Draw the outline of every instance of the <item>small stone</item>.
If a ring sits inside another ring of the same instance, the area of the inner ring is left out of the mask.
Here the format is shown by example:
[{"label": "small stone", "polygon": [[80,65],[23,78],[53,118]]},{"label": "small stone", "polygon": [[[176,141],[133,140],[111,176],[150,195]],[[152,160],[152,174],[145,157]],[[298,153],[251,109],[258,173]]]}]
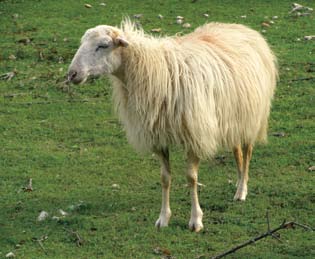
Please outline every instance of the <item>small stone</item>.
[{"label": "small stone", "polygon": [[278,19],[278,16],[273,16],[272,19],[274,20]]},{"label": "small stone", "polygon": [[269,20],[269,24],[274,24],[275,22],[271,20],[270,22]]},{"label": "small stone", "polygon": [[155,29],[151,29],[151,32],[157,33],[161,32],[161,28],[153,28]]},{"label": "small stone", "polygon": [[98,5],[102,6],[106,6],[106,3],[101,3]]},{"label": "small stone", "polygon": [[10,61],[11,60],[16,60],[16,56],[12,54],[9,56]]},{"label": "small stone", "polygon": [[184,28],[190,28],[191,26],[191,24],[187,23],[185,23],[181,26]]},{"label": "small stone", "polygon": [[315,165],[310,167],[307,169],[310,171],[315,171]]},{"label": "small stone", "polygon": [[69,214],[61,209],[59,209],[59,213],[62,214],[60,215],[64,217],[68,215]]},{"label": "small stone", "polygon": [[248,17],[245,15],[241,15],[243,16],[239,16],[244,19]]},{"label": "small stone", "polygon": [[112,184],[112,188],[117,189],[121,188],[120,187],[118,184]]},{"label": "small stone", "polygon": [[183,20],[181,19],[177,19],[176,22],[178,24],[182,24],[183,22]]},{"label": "small stone", "polygon": [[164,18],[163,15],[159,14],[158,17],[159,19],[163,19]]},{"label": "small stone", "polygon": [[14,258],[15,256],[16,255],[12,252],[10,252],[6,254],[5,257],[8,258]]},{"label": "small stone", "polygon": [[264,27],[270,27],[270,24],[266,22],[263,22],[261,25]]},{"label": "small stone", "polygon": [[202,15],[205,17],[208,18],[209,16],[210,15],[206,13]]},{"label": "small stone", "polygon": [[263,33],[264,33],[268,32],[265,30],[260,31]]},{"label": "small stone", "polygon": [[307,36],[304,36],[304,39],[307,40],[315,40],[315,35],[311,35]]},{"label": "small stone", "polygon": [[176,19],[179,20],[177,19],[183,20],[185,18],[181,16],[177,16]]},{"label": "small stone", "polygon": [[44,221],[46,219],[48,219],[46,218],[50,215],[45,211],[41,211],[37,219],[37,221]]},{"label": "small stone", "polygon": [[88,4],[83,5],[87,8],[92,8],[92,5]]}]

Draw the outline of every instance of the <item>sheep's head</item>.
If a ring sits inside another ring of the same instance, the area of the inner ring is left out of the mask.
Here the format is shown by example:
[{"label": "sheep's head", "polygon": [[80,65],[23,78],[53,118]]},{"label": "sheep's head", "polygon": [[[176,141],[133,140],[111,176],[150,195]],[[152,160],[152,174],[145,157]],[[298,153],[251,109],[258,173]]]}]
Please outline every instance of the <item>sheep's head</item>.
[{"label": "sheep's head", "polygon": [[105,25],[101,25],[94,28],[87,30],[81,40],[81,44],[74,57],[69,68],[68,75],[68,80],[76,84],[84,83],[89,76],[98,76],[104,74],[110,74],[116,72],[121,65],[121,47],[127,47],[129,42],[123,37],[123,33],[117,28]]}]

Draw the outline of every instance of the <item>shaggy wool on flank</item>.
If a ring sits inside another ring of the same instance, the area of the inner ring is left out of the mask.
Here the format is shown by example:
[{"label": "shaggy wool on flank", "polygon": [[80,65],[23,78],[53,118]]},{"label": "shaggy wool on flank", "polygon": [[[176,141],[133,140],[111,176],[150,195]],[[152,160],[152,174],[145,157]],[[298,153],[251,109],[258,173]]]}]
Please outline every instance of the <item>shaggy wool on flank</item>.
[{"label": "shaggy wool on flank", "polygon": [[240,144],[254,144],[255,141],[266,141],[268,118],[272,99],[276,85],[277,73],[276,58],[262,36],[257,32],[245,26],[236,24],[210,23],[200,27],[188,35],[157,38],[146,34],[140,29],[136,29],[134,24],[127,20],[120,25],[124,35],[130,44],[122,50],[122,66],[113,79],[114,98],[117,110],[126,130],[129,141],[139,151],[150,151],[159,150],[171,144],[181,145],[188,151],[190,150],[200,158],[212,156],[219,147],[232,148]]}]

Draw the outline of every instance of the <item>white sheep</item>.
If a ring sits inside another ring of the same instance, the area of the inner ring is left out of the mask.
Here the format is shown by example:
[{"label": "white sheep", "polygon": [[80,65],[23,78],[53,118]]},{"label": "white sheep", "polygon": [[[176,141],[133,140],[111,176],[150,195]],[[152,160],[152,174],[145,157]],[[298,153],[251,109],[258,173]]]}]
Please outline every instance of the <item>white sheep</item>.
[{"label": "white sheep", "polygon": [[254,142],[266,140],[268,119],[277,77],[276,59],[263,37],[257,32],[242,25],[235,24],[209,23],[184,36],[164,37],[152,37],[136,27],[130,20],[122,21],[121,28],[103,25],[87,30],[82,38],[80,47],[76,53],[69,68],[68,80],[77,83],[83,83],[90,75],[95,76],[110,73],[113,82],[114,100],[121,121],[126,131],[128,140],[137,150],[153,152],[159,157],[161,162],[162,206],[159,218],[156,223],[156,227],[164,227],[168,225],[171,214],[169,203],[169,196],[171,180],[168,147],[172,145],[181,145],[187,154],[188,166],[187,177],[191,191],[192,206],[189,228],[197,232],[203,228],[202,219],[203,213],[199,205],[197,189],[197,173],[200,159],[211,157],[219,147],[232,149],[236,160],[238,171],[238,182],[234,200],[245,200],[247,193],[248,171]]}]

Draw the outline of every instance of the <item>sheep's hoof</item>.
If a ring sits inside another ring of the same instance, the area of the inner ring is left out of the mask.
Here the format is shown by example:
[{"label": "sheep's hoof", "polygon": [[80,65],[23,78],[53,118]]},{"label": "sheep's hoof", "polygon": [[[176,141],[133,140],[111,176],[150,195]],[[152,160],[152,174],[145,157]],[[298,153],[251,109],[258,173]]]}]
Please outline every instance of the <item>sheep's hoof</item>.
[{"label": "sheep's hoof", "polygon": [[165,215],[167,214],[160,214],[160,216],[158,220],[156,221],[155,225],[158,229],[163,227],[167,227],[171,216],[170,212],[169,214]]},{"label": "sheep's hoof", "polygon": [[159,228],[166,227],[168,226],[168,222],[167,222],[164,220],[160,218],[156,221],[155,226],[155,227],[159,229]]},{"label": "sheep's hoof", "polygon": [[197,219],[190,219],[189,224],[189,229],[194,232],[198,232],[202,230],[203,228],[203,226],[202,219],[195,218]]},{"label": "sheep's hoof", "polygon": [[247,187],[243,186],[238,186],[237,190],[234,197],[234,201],[244,201],[246,200],[247,192]]}]

